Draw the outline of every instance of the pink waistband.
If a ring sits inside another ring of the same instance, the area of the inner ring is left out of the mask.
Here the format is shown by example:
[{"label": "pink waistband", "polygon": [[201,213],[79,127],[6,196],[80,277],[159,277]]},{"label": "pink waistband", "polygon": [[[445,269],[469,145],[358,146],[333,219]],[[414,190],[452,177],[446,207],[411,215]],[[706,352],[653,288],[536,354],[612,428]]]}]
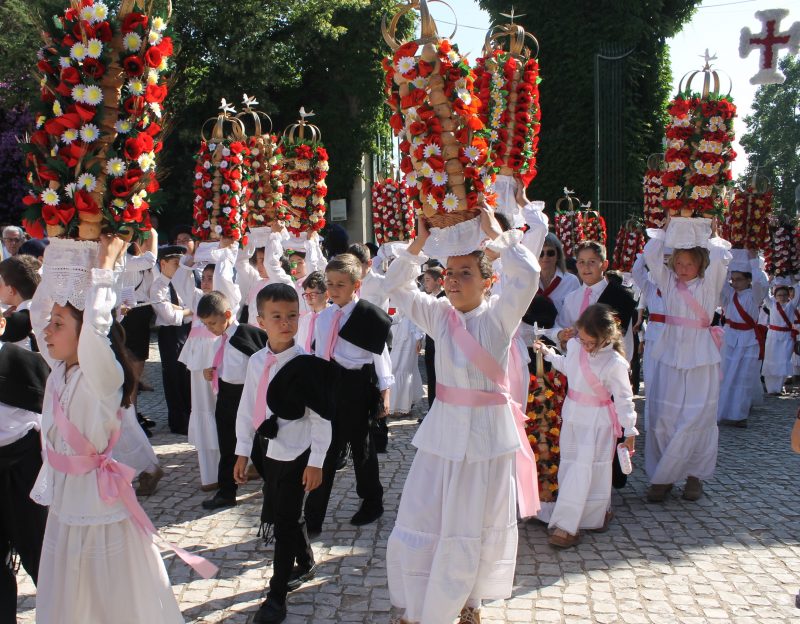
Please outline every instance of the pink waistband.
[{"label": "pink waistband", "polygon": [[536,468],[536,460],[525,431],[525,424],[527,417],[520,404],[514,401],[509,392],[495,392],[472,389],[450,387],[437,382],[436,387],[436,399],[448,404],[464,407],[480,407],[509,405],[511,408],[519,441],[519,446],[516,452],[515,475],[520,512],[523,517],[530,517],[535,515],[539,512],[538,479]]},{"label": "pink waistband", "polygon": [[712,338],[718,349],[721,349],[724,330],[721,326],[712,326],[700,320],[668,315],[664,315],[664,319],[665,324],[690,328],[701,330],[705,329],[709,331]]},{"label": "pink waistband", "polygon": [[606,407],[610,417],[615,437],[615,439],[622,437],[622,429],[613,400],[609,399],[603,399],[599,397],[578,391],[574,389],[570,388],[567,393],[567,397],[573,401],[584,406],[599,407]]}]

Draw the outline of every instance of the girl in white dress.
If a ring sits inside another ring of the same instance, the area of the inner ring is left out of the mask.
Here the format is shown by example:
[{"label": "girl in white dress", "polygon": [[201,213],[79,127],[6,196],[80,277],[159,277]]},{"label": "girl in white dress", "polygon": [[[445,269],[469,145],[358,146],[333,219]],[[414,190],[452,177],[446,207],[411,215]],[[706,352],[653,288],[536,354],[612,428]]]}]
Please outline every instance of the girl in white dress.
[{"label": "girl in white dress", "polygon": [[714,475],[718,446],[717,414],[720,384],[721,328],[709,325],[717,307],[731,257],[729,242],[717,237],[708,240],[705,248],[674,249],[668,267],[664,265],[664,230],[648,230],[652,237],[645,247],[644,256],[652,281],[661,292],[665,308],[665,326],[652,351],[652,386],[646,398],[649,403],[645,465],[651,484],[646,495],[650,502],[662,502],[677,481],[687,479],[682,498],[694,501],[702,496],[702,481]]},{"label": "girl in white dress", "polygon": [[170,624],[184,622],[172,591],[163,561],[153,539],[137,526],[141,511],[129,482],[134,471],[107,458],[118,437],[120,428],[120,407],[129,405],[136,380],[119,347],[121,335],[111,313],[117,299],[113,289],[115,262],[126,246],[121,239],[102,236],[97,268],[91,271],[91,284],[86,294],[84,313],[70,303],[54,304],[46,289],[38,291],[31,310],[31,320],[42,351],[52,370],[45,388],[41,432],[45,461],[31,497],[49,508],[37,589],[36,620],[38,624],[73,622],[157,622]]},{"label": "girl in white dress", "polygon": [[[401,623],[440,624],[451,621],[461,613],[461,622],[477,622],[481,600],[502,599],[511,596],[517,553],[517,498],[514,486],[515,458],[523,496],[536,492],[535,464],[524,431],[525,414],[509,401],[506,364],[513,335],[538,286],[538,253],[534,254],[521,244],[522,233],[516,230],[503,233],[485,206],[481,216],[483,230],[492,239],[485,252],[449,257],[444,285],[448,298],[436,298],[418,291],[413,282],[427,258],[419,253],[429,234],[426,225],[420,221],[417,238],[388,268],[385,285],[394,306],[435,340],[436,399],[413,439],[417,451],[403,489],[396,522],[387,544],[387,571],[391,603],[405,611]],[[507,284],[501,295],[486,299],[492,276],[491,260],[501,256]],[[538,508],[536,499],[520,499],[521,514],[533,516]],[[537,252],[547,230],[547,218],[540,212]]]},{"label": "girl in white dress", "polygon": [[792,354],[795,340],[793,320],[800,296],[800,288],[796,288],[794,298],[790,299],[789,287],[781,285],[774,288],[774,294],[767,297],[767,303],[769,307],[769,322],[765,348],[765,354],[761,373],[764,378],[767,393],[777,395],[782,394],[785,379],[793,376]]},{"label": "girl in white dress", "polygon": [[392,334],[392,348],[391,352],[392,370],[395,379],[395,383],[390,394],[390,413],[396,416],[407,416],[416,401],[420,400],[424,394],[418,363],[418,357],[425,334],[409,319],[399,312],[393,317]]},{"label": "girl in white dress", "polygon": [[569,389],[563,408],[560,440],[561,456],[558,475],[559,493],[549,524],[551,531],[550,544],[562,548],[574,546],[580,542],[580,529],[606,530],[613,515],[610,510],[612,477],[612,463],[616,440],[624,433],[626,445],[631,453],[634,449],[636,413],[629,378],[629,368],[622,344],[622,338],[611,307],[601,304],[588,306],[576,322],[578,336],[570,340],[566,355],[560,355],[539,341],[535,346],[555,368],[567,376]]}]

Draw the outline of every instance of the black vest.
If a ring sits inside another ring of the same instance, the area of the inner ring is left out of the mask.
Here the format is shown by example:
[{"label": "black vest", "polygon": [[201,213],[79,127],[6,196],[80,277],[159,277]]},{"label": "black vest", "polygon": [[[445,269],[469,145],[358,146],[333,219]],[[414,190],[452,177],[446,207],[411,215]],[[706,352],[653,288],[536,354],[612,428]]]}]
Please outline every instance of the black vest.
[{"label": "black vest", "polygon": [[619,285],[609,280],[606,287],[598,299],[597,303],[605,304],[611,307],[615,312],[620,322],[620,331],[625,334],[636,311],[637,303],[632,292],[629,288]]},{"label": "black vest", "polygon": [[49,374],[50,370],[44,359],[40,354],[29,351],[16,345],[7,343],[0,348],[0,403],[37,413],[41,413],[46,380]]},{"label": "black vest", "polygon": [[229,341],[230,345],[244,354],[249,357],[267,346],[267,335],[265,331],[250,325],[240,323]]},{"label": "black vest", "polygon": [[38,347],[32,329],[29,310],[25,309],[11,313],[5,316],[6,320],[6,328],[4,332],[0,337],[0,341],[12,343],[16,343],[28,339],[30,343],[32,351],[38,351]]},{"label": "black vest", "polygon": [[380,355],[386,346],[392,322],[390,316],[380,308],[361,298],[356,304],[350,316],[339,331],[339,337],[358,347],[375,354]]}]

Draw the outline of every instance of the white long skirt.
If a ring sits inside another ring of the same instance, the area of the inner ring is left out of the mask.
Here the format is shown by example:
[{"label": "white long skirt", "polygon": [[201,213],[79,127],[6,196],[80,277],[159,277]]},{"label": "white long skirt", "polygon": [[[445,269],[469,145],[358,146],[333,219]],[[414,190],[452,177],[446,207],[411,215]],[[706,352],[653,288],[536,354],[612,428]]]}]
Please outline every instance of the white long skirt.
[{"label": "white long skirt", "polygon": [[409,413],[414,403],[422,398],[424,393],[420,372],[419,371],[415,340],[406,340],[392,349],[391,353],[392,369],[395,381],[390,393],[390,412],[395,413]]},{"label": "white long skirt", "polygon": [[643,431],[647,432],[649,425],[649,397],[651,389],[651,383],[652,372],[654,365],[654,360],[652,357],[653,345],[654,343],[646,342],[642,358],[642,377],[644,384],[645,400],[643,414]]},{"label": "white long skirt", "polygon": [[36,600],[36,624],[59,624],[84,622],[88,624],[139,624],[146,623],[175,624],[184,622],[158,548],[127,519],[109,524],[82,526],[67,525],[60,522],[55,513],[48,516],[41,557]]},{"label": "white long skirt", "polygon": [[794,342],[791,332],[787,332],[768,330],[765,347],[765,356],[761,374],[765,377],[779,377],[783,379],[793,376],[794,370],[792,362],[792,358]]},{"label": "white long skirt", "polygon": [[123,419],[121,425],[120,437],[113,451],[113,457],[118,461],[134,469],[138,475],[143,472],[153,472],[159,465],[159,461],[152,446],[137,419],[135,408],[132,406],[123,410]]},{"label": "white long skirt", "polygon": [[722,351],[722,363],[723,377],[720,388],[718,415],[718,422],[725,421],[740,421],[747,418],[753,402],[754,392],[754,379],[760,384],[759,373],[760,363],[758,359],[759,349],[758,345],[753,345],[735,348],[725,344]]},{"label": "white long skirt", "polygon": [[418,449],[405,483],[395,525],[387,544],[387,570],[390,598],[393,605],[405,609],[405,619],[423,624],[442,624],[455,619],[468,601],[503,599],[511,596],[516,562],[518,536],[513,453],[485,461],[454,462]]},{"label": "white long skirt", "polygon": [[558,496],[549,524],[549,528],[559,528],[573,535],[580,529],[595,529],[603,526],[606,513],[610,508],[612,481],[612,461],[616,442],[610,418],[605,408],[599,408],[594,416],[587,414],[580,418],[573,414],[566,414],[561,427],[560,442],[561,455],[558,473]]},{"label": "white long skirt", "polygon": [[216,398],[210,383],[204,379],[202,370],[190,371],[191,389],[191,412],[188,430],[188,441],[196,448],[202,485],[217,483],[219,459],[220,455],[219,451],[215,415]]},{"label": "white long skirt", "polygon": [[678,369],[654,360],[651,389],[647,399],[650,404],[648,432],[646,438],[646,450],[645,465],[650,482],[656,484],[672,484],[691,476],[704,480],[713,476],[716,464],[718,444],[717,416],[720,384],[719,375],[719,365],[700,366],[690,369]]}]

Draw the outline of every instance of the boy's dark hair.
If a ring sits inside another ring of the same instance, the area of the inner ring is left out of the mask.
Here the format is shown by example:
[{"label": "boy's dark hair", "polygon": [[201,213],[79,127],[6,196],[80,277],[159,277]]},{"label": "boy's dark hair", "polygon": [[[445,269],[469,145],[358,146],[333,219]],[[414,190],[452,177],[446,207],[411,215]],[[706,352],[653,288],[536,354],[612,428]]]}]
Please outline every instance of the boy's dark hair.
[{"label": "boy's dark hair", "polygon": [[38,272],[41,265],[38,259],[28,255],[16,255],[0,262],[0,276],[6,285],[10,286],[17,290],[23,299],[27,300],[32,298],[41,280],[41,277]]},{"label": "boy's dark hair", "polygon": [[280,256],[280,262],[282,270],[291,277],[293,268],[290,259],[285,255]]},{"label": "boy's dark hair", "polygon": [[356,257],[362,265],[367,263],[370,261],[371,257],[369,250],[364,244],[360,243],[354,243],[348,248],[347,253],[352,255]]},{"label": "boy's dark hair", "polygon": [[174,244],[177,238],[181,234],[189,234],[194,240],[194,237],[191,226],[186,224],[180,224],[173,227],[170,231],[169,235],[170,239],[170,243]]},{"label": "boy's dark hair", "polygon": [[214,316],[223,316],[227,312],[231,310],[230,304],[225,295],[219,291],[211,291],[200,298],[197,307],[197,316],[201,319],[205,319]]},{"label": "boy's dark hair", "polygon": [[212,275],[215,270],[215,264],[213,263],[209,263],[204,266],[202,270],[202,273],[206,273],[207,271],[211,271]]},{"label": "boy's dark hair", "polygon": [[376,244],[371,242],[363,243],[365,247],[366,246],[370,252],[371,258],[375,258],[377,256],[379,248]]},{"label": "boy's dark hair", "polygon": [[733,270],[732,269],[731,274],[735,273],[739,273],[747,279],[752,280],[752,272],[738,271]]},{"label": "boy's dark hair", "polygon": [[349,242],[349,237],[345,229],[338,223],[329,224],[326,230],[323,245],[324,250],[327,257],[332,257],[346,252]]},{"label": "boy's dark hair", "polygon": [[438,266],[430,267],[425,270],[424,274],[429,276],[437,281],[443,279],[444,275],[444,271],[442,267]]},{"label": "boy's dark hair", "polygon": [[589,250],[599,257],[603,261],[607,260],[607,254],[606,247],[597,241],[593,241],[583,241],[577,244],[575,248],[575,257],[576,259],[581,251]]},{"label": "boy's dark hair", "polygon": [[257,295],[256,302],[258,313],[260,316],[262,305],[267,302],[282,302],[299,303],[299,298],[296,290],[291,285],[280,283],[272,283],[261,289]]},{"label": "boy's dark hair", "polygon": [[321,292],[327,291],[326,279],[322,271],[315,271],[308,275],[303,283],[304,290],[315,290]]}]

